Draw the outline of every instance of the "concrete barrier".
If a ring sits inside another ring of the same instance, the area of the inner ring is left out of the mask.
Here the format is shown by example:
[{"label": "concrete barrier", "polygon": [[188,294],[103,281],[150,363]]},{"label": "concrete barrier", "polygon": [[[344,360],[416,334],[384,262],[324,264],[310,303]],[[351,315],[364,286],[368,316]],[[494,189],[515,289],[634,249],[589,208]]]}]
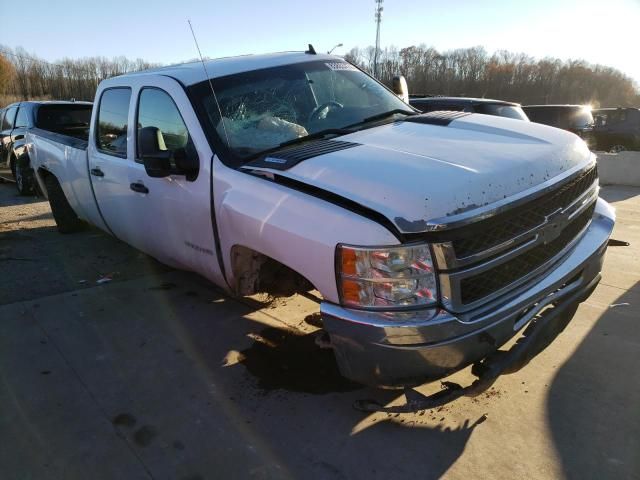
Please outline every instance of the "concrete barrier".
[{"label": "concrete barrier", "polygon": [[618,153],[595,152],[597,156],[599,178],[601,185],[623,185],[640,187],[640,151],[625,151]]}]

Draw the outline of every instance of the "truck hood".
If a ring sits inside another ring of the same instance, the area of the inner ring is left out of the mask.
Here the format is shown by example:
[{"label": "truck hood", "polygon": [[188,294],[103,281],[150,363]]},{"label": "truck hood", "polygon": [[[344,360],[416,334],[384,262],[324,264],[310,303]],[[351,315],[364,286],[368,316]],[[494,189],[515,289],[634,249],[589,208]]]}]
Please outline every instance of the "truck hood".
[{"label": "truck hood", "polygon": [[393,222],[401,233],[416,233],[441,228],[443,221],[450,223],[471,210],[493,204],[497,207],[512,201],[512,197],[539,188],[541,184],[550,184],[591,161],[591,155],[585,143],[574,134],[544,125],[494,116],[474,114],[454,120],[446,126],[401,122],[392,123],[342,136],[339,140],[357,143],[356,147],[329,153],[308,159],[285,171],[273,172],[339,195],[378,212]]}]

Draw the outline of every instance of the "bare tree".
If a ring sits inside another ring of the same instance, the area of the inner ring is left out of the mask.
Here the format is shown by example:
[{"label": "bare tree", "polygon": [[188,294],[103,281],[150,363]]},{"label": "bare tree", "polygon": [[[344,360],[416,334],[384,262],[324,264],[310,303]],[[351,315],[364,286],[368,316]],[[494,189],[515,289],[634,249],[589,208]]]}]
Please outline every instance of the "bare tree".
[{"label": "bare tree", "polygon": [[[379,61],[379,79],[389,85],[393,76],[400,73],[406,76],[412,92],[427,94],[473,96],[511,100],[525,104],[540,103],[589,103],[593,105],[640,106],[640,93],[636,84],[627,76],[615,69],[600,65],[592,65],[582,60],[561,60],[553,58],[535,59],[523,53],[515,53],[504,50],[489,55],[483,47],[479,46],[442,52],[424,45],[396,49],[392,47],[383,49]],[[371,73],[373,47],[351,49],[345,58]]]},{"label": "bare tree", "polygon": [[92,100],[98,85],[103,79],[129,72],[141,70],[157,66],[141,59],[131,60],[124,57],[109,59],[101,57],[93,57],[78,59],[72,59],[66,58],[54,63],[47,62],[32,55],[19,47],[14,50],[0,45],[0,52],[4,53],[0,58],[0,99],[6,103],[10,101],[43,98],[63,99]]}]

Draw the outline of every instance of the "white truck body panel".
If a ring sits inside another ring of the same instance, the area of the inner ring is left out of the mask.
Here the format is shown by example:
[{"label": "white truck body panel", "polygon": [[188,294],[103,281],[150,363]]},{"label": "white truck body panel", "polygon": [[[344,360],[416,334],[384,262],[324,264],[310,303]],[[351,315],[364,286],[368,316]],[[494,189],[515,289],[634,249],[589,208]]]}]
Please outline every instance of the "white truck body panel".
[{"label": "white truck body panel", "polygon": [[[213,254],[215,242],[211,225],[210,199],[210,168],[212,153],[183,89],[174,79],[159,75],[149,77],[133,76],[110,79],[101,84],[96,95],[97,99],[107,88],[126,87],[131,88],[131,95],[128,124],[127,149],[128,154],[126,159],[103,153],[97,148],[95,136],[90,136],[88,149],[89,159],[89,170],[98,168],[103,171],[104,177],[91,176],[98,204],[109,227],[114,235],[163,262],[175,267],[198,272],[217,284],[224,285],[224,278]],[[136,150],[135,135],[132,126],[136,125],[137,101],[139,91],[144,87],[158,88],[169,94],[178,107],[196,147],[200,161],[200,171],[196,181],[188,182],[184,176],[174,175],[164,178],[152,178],[146,175],[143,163],[136,161]],[[130,183],[142,183],[149,189],[150,194],[135,193],[129,188]],[[96,121],[97,109],[94,109],[92,124]]]},{"label": "white truck body panel", "polygon": [[350,198],[379,212],[394,222],[400,231],[414,233],[426,230],[429,222],[500,202],[512,201],[512,197],[549,180],[585,165],[593,159],[584,142],[573,133],[539,124],[527,123],[502,117],[474,114],[454,121],[446,127],[406,122],[381,126],[343,136],[341,140],[358,143],[362,146],[336,152],[310,159],[295,166],[282,174]]},{"label": "white truck body panel", "polygon": [[[77,214],[79,218],[104,230],[108,230],[98,210],[93,194],[91,184],[88,180],[87,161],[87,149],[76,148],[54,140],[49,137],[41,137],[28,130],[26,137],[30,149],[29,153],[32,165],[37,168],[42,167],[51,172],[58,178],[68,201]],[[36,179],[39,183],[42,191],[47,192],[40,176],[36,175]]]},{"label": "white truck body panel", "polygon": [[[216,161],[214,165],[214,191],[222,252],[228,252],[236,245],[241,245],[262,253],[280,262],[305,276],[328,301],[339,302],[335,278],[335,251],[338,243],[361,245],[369,243],[379,245],[394,245],[399,243],[397,238],[381,225],[325,201],[229,168]],[[223,256],[230,283],[234,281],[230,262],[231,257],[226,253]]]}]

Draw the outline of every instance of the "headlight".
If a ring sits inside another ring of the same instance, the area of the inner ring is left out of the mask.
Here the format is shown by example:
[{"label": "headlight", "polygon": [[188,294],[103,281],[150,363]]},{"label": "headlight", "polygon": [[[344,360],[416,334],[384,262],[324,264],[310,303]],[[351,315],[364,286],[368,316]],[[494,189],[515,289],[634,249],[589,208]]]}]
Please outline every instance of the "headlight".
[{"label": "headlight", "polygon": [[425,306],[436,303],[437,288],[432,259],[428,245],[424,244],[407,246],[371,248],[339,245],[337,251],[337,274],[338,288],[342,302],[346,306],[376,309],[387,309],[397,307]]}]

